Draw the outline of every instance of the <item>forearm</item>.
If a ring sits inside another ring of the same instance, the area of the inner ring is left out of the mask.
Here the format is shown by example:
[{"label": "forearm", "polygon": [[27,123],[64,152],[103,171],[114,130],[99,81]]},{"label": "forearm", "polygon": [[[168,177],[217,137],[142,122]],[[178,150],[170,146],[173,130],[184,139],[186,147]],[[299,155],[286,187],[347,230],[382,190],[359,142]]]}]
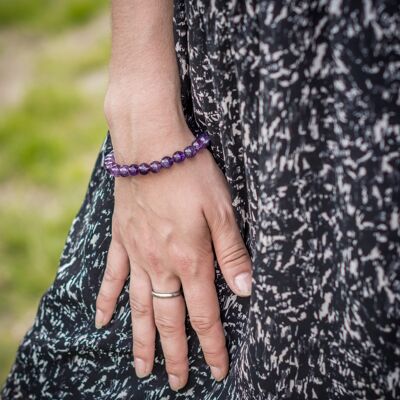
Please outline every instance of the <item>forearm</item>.
[{"label": "forearm", "polygon": [[112,0],[112,46],[109,73],[109,85],[105,101],[105,111],[117,156],[122,159],[150,153],[149,148],[155,148],[156,153],[160,141],[173,139],[180,135],[179,130],[186,130],[181,106],[179,77],[174,45],[172,18],[173,14],[172,0]]}]

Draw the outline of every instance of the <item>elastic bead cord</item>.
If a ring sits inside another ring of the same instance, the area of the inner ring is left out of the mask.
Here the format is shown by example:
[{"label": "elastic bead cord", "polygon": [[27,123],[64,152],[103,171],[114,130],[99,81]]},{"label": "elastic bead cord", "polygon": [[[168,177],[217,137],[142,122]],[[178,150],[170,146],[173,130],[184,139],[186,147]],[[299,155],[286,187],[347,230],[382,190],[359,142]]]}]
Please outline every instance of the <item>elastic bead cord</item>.
[{"label": "elastic bead cord", "polygon": [[167,169],[171,167],[176,163],[180,163],[189,158],[193,158],[200,150],[207,147],[210,142],[210,138],[207,132],[205,132],[198,135],[194,141],[188,146],[183,149],[183,151],[177,151],[172,154],[172,156],[165,156],[159,161],[155,160],[150,163],[145,163],[126,165],[121,165],[115,162],[114,152],[112,151],[105,156],[104,163],[104,167],[108,172],[108,173],[114,177],[124,177],[142,175],[146,175],[151,172],[154,173],[158,173],[163,169]]}]

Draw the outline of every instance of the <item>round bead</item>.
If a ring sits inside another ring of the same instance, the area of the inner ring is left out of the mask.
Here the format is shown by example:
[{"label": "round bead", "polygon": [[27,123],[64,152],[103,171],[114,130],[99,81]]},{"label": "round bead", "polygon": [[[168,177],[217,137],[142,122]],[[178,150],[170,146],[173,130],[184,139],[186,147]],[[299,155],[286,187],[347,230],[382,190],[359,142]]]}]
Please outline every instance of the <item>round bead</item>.
[{"label": "round bead", "polygon": [[146,163],[142,163],[138,166],[139,170],[139,173],[142,175],[147,175],[150,170],[150,166]]},{"label": "round bead", "polygon": [[202,147],[202,146],[199,140],[197,139],[193,141],[192,145],[193,147],[196,151],[197,153]]},{"label": "round bead", "polygon": [[134,176],[138,175],[139,171],[139,169],[138,165],[134,164],[133,164],[129,166],[128,171],[129,169],[129,174],[130,176]]},{"label": "round bead", "polygon": [[193,153],[193,155],[195,155],[202,149],[199,149],[194,146],[193,145],[192,143]]},{"label": "round bead", "polygon": [[172,157],[175,163],[179,163],[185,160],[186,156],[184,152],[180,151],[176,151],[173,155]]},{"label": "round bead", "polygon": [[129,175],[129,171],[128,168],[130,168],[126,165],[121,165],[123,166],[120,166],[119,170],[121,178],[122,177],[127,177]]},{"label": "round bead", "polygon": [[111,169],[111,174],[115,177],[121,176],[120,175],[119,167],[116,165],[114,165]]},{"label": "round bead", "polygon": [[161,167],[162,167],[160,162],[158,161],[154,161],[150,163],[150,170],[154,173],[156,173],[160,171]]},{"label": "round bead", "polygon": [[190,146],[185,147],[184,152],[185,156],[188,158],[192,158],[195,154],[195,150],[192,145],[188,145]]},{"label": "round bead", "polygon": [[164,168],[170,168],[173,164],[174,161],[173,160],[170,156],[166,156],[161,159],[161,166]]},{"label": "round bead", "polygon": [[207,133],[204,133],[200,134],[198,138],[200,142],[202,145],[202,147],[206,147],[210,142],[210,139]]}]

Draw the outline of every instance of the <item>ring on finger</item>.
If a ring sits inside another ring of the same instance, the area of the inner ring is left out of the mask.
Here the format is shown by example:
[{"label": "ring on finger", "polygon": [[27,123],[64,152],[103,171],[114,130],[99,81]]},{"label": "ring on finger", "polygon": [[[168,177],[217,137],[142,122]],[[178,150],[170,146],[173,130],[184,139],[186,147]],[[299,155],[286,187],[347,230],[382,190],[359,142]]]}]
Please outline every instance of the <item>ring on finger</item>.
[{"label": "ring on finger", "polygon": [[154,297],[163,299],[170,298],[178,297],[178,296],[182,295],[182,289],[177,290],[179,291],[169,292],[160,292],[152,290],[152,296]]}]

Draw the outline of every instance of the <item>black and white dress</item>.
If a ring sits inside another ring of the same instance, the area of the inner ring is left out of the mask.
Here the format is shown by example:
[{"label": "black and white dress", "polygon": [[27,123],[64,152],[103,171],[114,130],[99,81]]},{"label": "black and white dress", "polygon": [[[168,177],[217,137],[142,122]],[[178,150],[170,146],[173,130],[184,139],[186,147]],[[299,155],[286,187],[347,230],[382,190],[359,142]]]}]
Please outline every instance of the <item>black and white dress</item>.
[{"label": "black and white dress", "polygon": [[400,390],[400,20],[399,0],[330,1],[326,0],[271,1],[211,0],[175,1],[176,49],[180,68],[183,102],[187,120],[194,133],[207,129],[212,139],[210,150],[229,182],[239,225],[253,261],[253,292],[250,299],[238,299],[227,287],[216,265],[218,293],[231,361],[229,376],[220,384],[212,379],[195,335],[188,324],[190,364],[190,379],[186,387],[177,393],[170,391],[158,338],[154,371],[147,379],[136,379],[133,365],[131,327],[127,285],[120,298],[113,322],[100,331],[94,328],[95,304],[110,244],[114,181],[102,167],[102,160],[111,147],[110,136],[106,138],[93,171],[86,196],[69,233],[55,281],[41,301],[36,320],[20,346],[15,364],[2,392],[3,400],[28,399],[146,399],[231,400],[328,399],[400,399]]}]

